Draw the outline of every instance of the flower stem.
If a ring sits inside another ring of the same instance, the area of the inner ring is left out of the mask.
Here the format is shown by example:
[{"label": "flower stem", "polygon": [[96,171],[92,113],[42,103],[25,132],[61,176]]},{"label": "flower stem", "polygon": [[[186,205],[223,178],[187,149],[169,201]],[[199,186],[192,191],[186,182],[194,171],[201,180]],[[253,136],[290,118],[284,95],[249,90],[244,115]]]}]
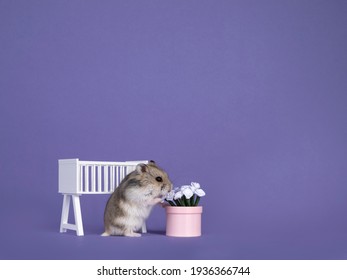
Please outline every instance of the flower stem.
[{"label": "flower stem", "polygon": [[186,197],[184,198],[186,206],[191,206],[190,201],[190,199],[187,199]]},{"label": "flower stem", "polygon": [[199,200],[200,202],[200,198],[201,197],[197,196],[195,201],[194,206],[198,206]]},{"label": "flower stem", "polygon": [[174,202],[170,201],[167,202],[171,205],[169,206],[176,206]]},{"label": "flower stem", "polygon": [[176,206],[181,206],[181,204],[179,200],[180,199],[177,199],[173,201],[176,203]]},{"label": "flower stem", "polygon": [[190,204],[191,206],[195,206],[195,202],[194,204],[195,200],[195,195],[193,195],[190,199]]}]

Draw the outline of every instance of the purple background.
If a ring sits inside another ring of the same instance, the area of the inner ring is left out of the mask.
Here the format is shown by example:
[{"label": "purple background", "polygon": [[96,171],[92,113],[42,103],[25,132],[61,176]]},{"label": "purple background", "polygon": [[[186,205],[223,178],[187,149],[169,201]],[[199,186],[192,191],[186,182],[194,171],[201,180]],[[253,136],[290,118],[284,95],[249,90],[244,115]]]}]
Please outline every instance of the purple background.
[{"label": "purple background", "polygon": [[[9,1],[0,0],[0,220],[0,259],[347,259],[347,24],[347,1],[341,1],[43,1]],[[101,239],[103,210],[108,196],[82,196],[82,207],[86,236],[78,237],[72,232],[59,234],[62,197],[58,192],[58,160],[62,158],[79,158],[85,160],[123,160],[154,159],[168,172],[176,186],[194,181],[199,181],[208,194],[203,200],[203,237],[190,239],[169,238],[164,235],[165,217],[163,209],[156,208],[148,222],[149,234],[137,239],[118,237]]]}]

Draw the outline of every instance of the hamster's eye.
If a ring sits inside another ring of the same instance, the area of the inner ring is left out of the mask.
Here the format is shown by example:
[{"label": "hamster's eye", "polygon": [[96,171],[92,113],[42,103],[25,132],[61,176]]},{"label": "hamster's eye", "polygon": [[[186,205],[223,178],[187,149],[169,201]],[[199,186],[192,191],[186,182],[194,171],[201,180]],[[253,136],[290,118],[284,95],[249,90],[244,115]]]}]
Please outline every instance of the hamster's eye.
[{"label": "hamster's eye", "polygon": [[163,181],[162,177],[159,176],[155,178],[157,182],[162,182]]}]

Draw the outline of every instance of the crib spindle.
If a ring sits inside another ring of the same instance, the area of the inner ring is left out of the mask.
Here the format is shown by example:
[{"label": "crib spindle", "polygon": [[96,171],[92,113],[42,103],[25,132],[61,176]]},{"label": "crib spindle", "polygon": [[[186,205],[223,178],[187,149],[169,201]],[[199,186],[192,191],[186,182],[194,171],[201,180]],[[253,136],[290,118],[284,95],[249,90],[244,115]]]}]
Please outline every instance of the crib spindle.
[{"label": "crib spindle", "polygon": [[105,192],[109,192],[108,181],[109,181],[108,178],[108,166],[104,166],[104,190]]},{"label": "crib spindle", "polygon": [[119,186],[120,182],[119,177],[119,167],[117,166],[115,167],[116,173],[116,186]]},{"label": "crib spindle", "polygon": [[97,165],[96,168],[97,171],[96,171],[98,179],[97,180],[97,188],[96,186],[97,192],[101,192],[101,187],[100,189],[101,183],[101,174],[100,169],[101,171],[101,166],[99,165]]},{"label": "crib spindle", "polygon": [[95,170],[96,172],[96,167],[97,166],[93,165],[91,167],[91,191],[94,192],[96,191],[96,175]]},{"label": "crib spindle", "polygon": [[78,192],[83,192],[83,167],[81,164],[79,167],[78,165],[79,175],[78,181],[79,179],[78,188]]},{"label": "crib spindle", "polygon": [[87,164],[84,168],[84,190],[85,192],[89,192],[89,167]]},{"label": "crib spindle", "polygon": [[112,188],[113,186],[112,193],[118,185],[116,173],[117,167],[115,166],[112,167],[113,171],[113,181]]},{"label": "crib spindle", "polygon": [[125,166],[121,166],[120,169],[121,167],[121,180],[123,180],[125,176]]},{"label": "crib spindle", "polygon": [[112,175],[113,171],[113,167],[111,166],[109,166],[109,181],[110,179],[109,184],[109,191],[112,192],[113,192],[113,173]]},{"label": "crib spindle", "polygon": [[113,167],[111,166],[109,166],[109,170],[110,176],[109,174],[110,180],[109,184],[110,192],[113,192],[114,189],[113,184]]}]

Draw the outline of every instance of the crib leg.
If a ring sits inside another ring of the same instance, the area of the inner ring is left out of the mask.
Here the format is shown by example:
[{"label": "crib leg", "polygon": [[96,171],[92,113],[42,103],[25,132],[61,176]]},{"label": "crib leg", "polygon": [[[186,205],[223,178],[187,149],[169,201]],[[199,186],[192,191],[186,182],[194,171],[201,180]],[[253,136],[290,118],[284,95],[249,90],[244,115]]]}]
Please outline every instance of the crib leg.
[{"label": "crib leg", "polygon": [[66,225],[68,222],[68,217],[70,205],[71,196],[69,195],[64,194],[63,199],[62,211],[60,227],[60,232],[62,233],[67,231],[67,229],[63,226]]},{"label": "crib leg", "polygon": [[[71,230],[75,230],[77,235],[79,236],[83,236],[84,234],[82,218],[80,203],[79,195],[74,195],[64,194],[63,201],[62,212],[60,228],[60,232],[62,233],[67,231],[67,229]],[[74,212],[75,220],[75,224],[72,224],[68,223],[68,221],[70,205],[71,197],[72,199]]]},{"label": "crib leg", "polygon": [[146,225],[145,221],[142,226],[142,233],[147,233]]},{"label": "crib leg", "polygon": [[80,200],[78,195],[73,195],[72,198],[73,202],[74,212],[76,227],[76,232],[78,236],[83,236],[84,234],[82,218],[80,203]]}]

